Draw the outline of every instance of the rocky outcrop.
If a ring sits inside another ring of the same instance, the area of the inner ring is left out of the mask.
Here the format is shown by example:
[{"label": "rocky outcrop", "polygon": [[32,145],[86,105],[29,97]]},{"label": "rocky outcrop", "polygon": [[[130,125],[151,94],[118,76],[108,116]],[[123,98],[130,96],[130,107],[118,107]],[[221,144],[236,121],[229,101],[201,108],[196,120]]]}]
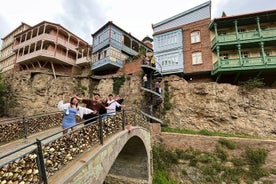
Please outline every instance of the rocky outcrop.
[{"label": "rocky outcrop", "polygon": [[166,113],[165,118],[170,127],[191,129],[196,130],[206,129],[212,131],[256,135],[272,135],[276,136],[276,89],[254,89],[251,91],[247,91],[238,86],[227,84],[219,84],[214,82],[204,83],[189,83],[183,79],[177,76],[170,76],[168,77],[163,77],[164,81],[168,81],[170,101],[173,105],[171,109]]},{"label": "rocky outcrop", "polygon": [[88,95],[90,85],[90,81],[88,77],[77,78],[73,78],[72,76],[63,75],[57,76],[55,79],[53,75],[45,73],[34,73],[25,71],[23,72],[19,72],[13,75],[5,77],[5,82],[8,87],[9,85],[9,91],[6,97],[6,114],[11,117],[19,117],[17,116],[40,114],[48,112],[53,112],[57,111],[57,103],[61,98],[61,94],[65,93],[69,95],[70,93],[75,92],[82,95]]},{"label": "rocky outcrop", "polygon": [[[191,83],[177,76],[165,76],[162,81],[163,95],[164,97],[164,82],[166,81],[169,87],[169,100],[172,105],[171,109],[167,111],[163,118],[163,122],[166,122],[171,127],[198,130],[206,129],[211,131],[215,131],[231,133],[241,133],[255,135],[276,136],[276,89],[254,89],[251,91],[242,90],[238,86],[227,84],[219,84],[214,82],[198,83]],[[89,77],[77,77],[58,75],[55,79],[54,75],[43,73],[19,72],[12,76],[5,77],[5,81],[9,84],[9,93],[6,101],[8,105],[6,109],[7,113],[10,117],[38,114],[57,111],[57,104],[60,99],[60,95],[64,92],[68,94],[72,92],[76,93],[82,97],[91,97],[91,92],[96,91],[100,92],[102,97],[106,97],[113,92],[113,78],[105,78],[93,80]],[[124,84],[120,88],[120,96],[129,95],[125,102],[127,108],[140,108],[143,97],[140,89],[141,81],[141,75],[138,73],[134,75],[126,75]]]},{"label": "rocky outcrop", "polygon": [[[6,107],[5,114],[10,117],[27,116],[31,115],[57,111],[57,104],[60,99],[62,94],[64,93],[68,95],[67,101],[69,101],[69,94],[74,93],[81,97],[90,98],[93,91],[100,92],[102,98],[108,96],[108,94],[113,93],[113,78],[107,77],[100,80],[94,80],[89,77],[85,77],[65,75],[56,75],[56,77],[50,73],[23,71],[24,72],[19,72],[12,75],[4,75],[5,83],[9,88],[8,92],[5,97]],[[123,97],[127,95],[128,97],[125,101],[128,107],[139,107],[142,97],[140,91],[140,78],[138,74],[133,76],[127,76],[125,80],[124,85],[120,87],[120,95]]]}]

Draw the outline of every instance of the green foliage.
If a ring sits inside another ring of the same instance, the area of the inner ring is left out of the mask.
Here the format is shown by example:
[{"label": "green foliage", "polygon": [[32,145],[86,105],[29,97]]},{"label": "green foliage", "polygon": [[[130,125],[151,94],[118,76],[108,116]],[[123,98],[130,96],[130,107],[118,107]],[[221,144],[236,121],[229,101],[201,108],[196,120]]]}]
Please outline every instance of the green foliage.
[{"label": "green foliage", "polygon": [[124,84],[125,80],[125,76],[123,74],[122,76],[114,78],[113,79],[113,93],[115,94],[119,94],[121,86]]},{"label": "green foliage", "polygon": [[232,167],[227,167],[225,168],[224,169],[222,175],[223,180],[227,181],[231,181],[235,183],[241,183],[240,179],[246,177],[242,175],[247,172],[245,172],[245,170],[240,167],[236,168],[237,167],[231,168]]},{"label": "green foliage", "polygon": [[255,149],[251,148],[247,148],[246,151],[246,158],[248,162],[248,164],[252,166],[253,167],[259,167],[264,164],[268,154],[268,151],[264,149],[260,148]]},{"label": "green foliage", "polygon": [[213,136],[231,137],[250,138],[259,138],[256,136],[241,134],[234,134],[218,132],[214,132],[204,129],[203,129],[199,131],[187,129],[172,128],[168,127],[161,127],[162,131],[165,132],[170,132],[186,134],[200,135]]},{"label": "green foliage", "polygon": [[178,162],[177,154],[175,152],[165,149],[165,147],[163,145],[153,146],[153,162],[154,172],[153,183],[156,184],[164,183],[168,184],[172,184],[176,183],[174,180],[169,177],[168,172],[169,168],[173,165],[171,164],[177,164]]},{"label": "green foliage", "polygon": [[225,12],[223,10],[221,18],[222,17],[226,17],[227,16]]},{"label": "green foliage", "polygon": [[183,177],[184,176],[188,176],[188,175],[187,171],[183,169],[182,172]]},{"label": "green foliage", "polygon": [[[215,153],[205,152],[195,149],[191,147],[185,150],[181,149],[171,150],[171,151],[167,149],[162,145],[155,146],[153,149],[154,173],[154,183],[158,184],[169,183],[181,183],[170,178],[168,173],[172,172],[173,164],[179,164],[178,159],[187,160],[189,167],[194,167],[200,175],[195,173],[198,177],[192,180],[187,171],[186,168],[180,170],[181,176],[187,180],[189,180],[193,183],[253,183],[261,178],[261,177],[268,176],[272,173],[276,173],[276,169],[269,169],[260,167],[264,162],[266,158],[267,152],[266,150],[260,148],[256,149],[248,148],[245,153],[240,155],[240,157],[236,156],[230,159],[228,154],[223,148],[230,149],[227,147],[233,148],[233,142],[229,141],[230,140],[219,139],[216,148]],[[225,161],[234,163],[226,166]],[[262,180],[265,184],[270,184],[271,182]]]},{"label": "green foliage", "polygon": [[205,163],[213,163],[217,161],[217,159],[213,154],[209,153],[204,153],[200,155],[198,160],[200,161],[198,162]]},{"label": "green foliage", "polygon": [[146,49],[144,47],[140,46],[139,49],[139,53],[142,55],[146,55]]},{"label": "green foliage", "polygon": [[215,151],[217,155],[218,159],[219,157],[222,162],[226,162],[229,156],[227,152],[224,150],[220,144],[217,144],[216,147]]},{"label": "green foliage", "polygon": [[270,168],[270,173],[276,175],[276,168],[272,168],[271,170]]},{"label": "green foliage", "polygon": [[77,80],[77,83],[74,87],[74,93],[80,95],[80,96],[84,96],[85,94],[86,89],[87,91],[87,87],[82,85],[80,80]]},{"label": "green foliage", "polygon": [[164,115],[166,114],[166,112],[172,108],[172,105],[169,100],[170,100],[170,96],[168,83],[166,82],[165,81],[164,92],[164,99],[163,108],[161,113]]},{"label": "green foliage", "polygon": [[202,135],[212,136],[212,132],[209,131],[205,129],[203,129],[199,131],[199,134]]},{"label": "green foliage", "polygon": [[236,148],[237,147],[237,143],[235,141],[222,138],[221,138],[217,141],[222,145],[227,147],[227,148],[232,150]]},{"label": "green foliage", "polygon": [[265,84],[263,81],[263,79],[257,78],[252,78],[254,79],[250,79],[244,82],[240,82],[239,86],[240,84],[240,86],[245,88],[245,89],[249,91],[254,89],[255,88],[261,87],[266,85]]},{"label": "green foliage", "polygon": [[268,176],[269,176],[270,173],[268,169],[264,168],[261,168],[257,166],[258,167],[254,166],[249,168],[249,172],[246,174],[248,174],[248,178],[252,178],[252,180],[257,180],[263,177]]},{"label": "green foliage", "polygon": [[153,184],[176,184],[176,181],[172,179],[167,175],[169,174],[165,171],[160,171],[156,170],[158,171],[154,171]]},{"label": "green foliage", "polygon": [[246,164],[246,163],[243,158],[238,157],[234,157],[231,159],[231,163],[232,162],[234,166],[239,167],[240,167]]}]

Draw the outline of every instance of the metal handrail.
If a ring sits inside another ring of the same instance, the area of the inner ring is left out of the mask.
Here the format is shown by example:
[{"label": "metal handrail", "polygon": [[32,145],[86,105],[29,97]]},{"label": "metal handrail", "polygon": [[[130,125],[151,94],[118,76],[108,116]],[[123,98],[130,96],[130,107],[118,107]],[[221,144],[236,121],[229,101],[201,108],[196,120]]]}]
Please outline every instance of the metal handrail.
[{"label": "metal handrail", "polygon": [[[0,128],[1,126],[0,133],[0,144],[2,144],[15,140],[22,138],[26,138],[31,134],[46,130],[47,129],[60,126],[61,118],[62,120],[62,115],[61,111],[56,111],[48,113],[32,115],[30,116],[25,116],[9,119],[2,120],[2,122],[0,122]],[[53,118],[48,118],[50,117],[55,117]]]},{"label": "metal handrail", "polygon": [[[151,109],[151,110],[144,108],[151,105],[151,108],[152,107],[156,105],[156,104],[152,104],[154,100],[157,100],[158,97],[159,101],[160,99],[162,104],[163,99],[161,94],[156,92],[154,87],[153,89],[153,85],[155,85],[151,82],[154,82],[154,79],[157,75],[154,73],[157,72],[162,76],[162,68],[160,64],[156,62],[155,64],[157,64],[159,68],[160,66],[161,71],[158,70],[156,66],[154,67],[150,65],[146,65],[142,63],[141,67],[143,68],[144,72],[150,75],[150,80],[149,80],[143,85],[141,87],[142,90],[150,94],[150,96],[148,96],[149,99],[145,99],[148,101],[150,100],[151,104],[143,105],[142,106],[141,113],[146,116],[152,121],[157,122],[161,124],[163,124],[162,120],[158,118],[158,115],[154,112],[152,108]],[[158,104],[159,106],[160,104],[160,103]]]},{"label": "metal handrail", "polygon": [[60,111],[53,111],[51,112],[45,113],[35,114],[28,116],[24,116],[24,115],[22,116],[11,118],[4,119],[0,120],[0,124],[3,123],[9,123],[11,121],[24,119],[22,118],[30,118],[39,117],[47,115],[55,114],[56,113],[60,113]]}]

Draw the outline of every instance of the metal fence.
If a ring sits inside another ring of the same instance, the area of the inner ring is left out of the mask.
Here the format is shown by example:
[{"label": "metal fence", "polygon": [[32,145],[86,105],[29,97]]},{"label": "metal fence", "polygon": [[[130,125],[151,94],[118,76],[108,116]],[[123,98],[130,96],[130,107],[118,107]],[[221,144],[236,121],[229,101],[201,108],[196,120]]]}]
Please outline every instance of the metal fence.
[{"label": "metal fence", "polygon": [[61,126],[62,118],[63,114],[59,111],[60,112],[53,112],[45,114],[42,114],[30,116],[7,119],[0,121],[0,145],[19,139],[23,138],[27,138],[28,135],[36,133],[52,128],[56,127]]},{"label": "metal fence", "polygon": [[96,117],[92,123],[85,125],[81,122],[76,125],[76,130],[70,132],[66,134],[64,134],[60,131],[53,134],[42,139],[37,139],[36,141],[5,155],[0,157],[0,183],[4,182],[17,183],[42,183],[46,184],[49,177],[65,166],[72,160],[85,151],[89,150],[96,144],[103,144],[105,138],[122,130],[128,125],[139,126],[149,130],[149,124],[143,115],[132,110],[124,110],[118,114],[105,118],[101,116]]}]

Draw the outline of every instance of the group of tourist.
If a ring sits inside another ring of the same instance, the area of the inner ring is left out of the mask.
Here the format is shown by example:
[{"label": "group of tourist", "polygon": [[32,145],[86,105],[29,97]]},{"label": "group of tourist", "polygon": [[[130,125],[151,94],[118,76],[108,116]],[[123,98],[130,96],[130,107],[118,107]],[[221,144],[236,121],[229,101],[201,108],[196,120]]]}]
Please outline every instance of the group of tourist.
[{"label": "group of tourist", "polygon": [[[68,129],[74,130],[75,124],[76,126],[76,121],[75,116],[79,116],[82,119],[84,119],[84,123],[85,125],[90,123],[96,119],[100,114],[104,118],[116,115],[116,111],[121,111],[121,107],[125,107],[126,106],[121,103],[123,103],[127,96],[123,98],[119,97],[121,96],[117,94],[114,100],[113,94],[109,94],[107,98],[103,98],[100,102],[100,94],[98,93],[93,93],[93,98],[82,98],[75,95],[71,95],[70,102],[68,103],[64,103],[65,97],[65,95],[63,95],[61,100],[58,103],[58,109],[64,112],[64,116],[62,120],[62,124],[63,132],[64,134],[68,132]],[[79,101],[87,105],[85,106],[87,107],[81,107],[78,105]]]}]

